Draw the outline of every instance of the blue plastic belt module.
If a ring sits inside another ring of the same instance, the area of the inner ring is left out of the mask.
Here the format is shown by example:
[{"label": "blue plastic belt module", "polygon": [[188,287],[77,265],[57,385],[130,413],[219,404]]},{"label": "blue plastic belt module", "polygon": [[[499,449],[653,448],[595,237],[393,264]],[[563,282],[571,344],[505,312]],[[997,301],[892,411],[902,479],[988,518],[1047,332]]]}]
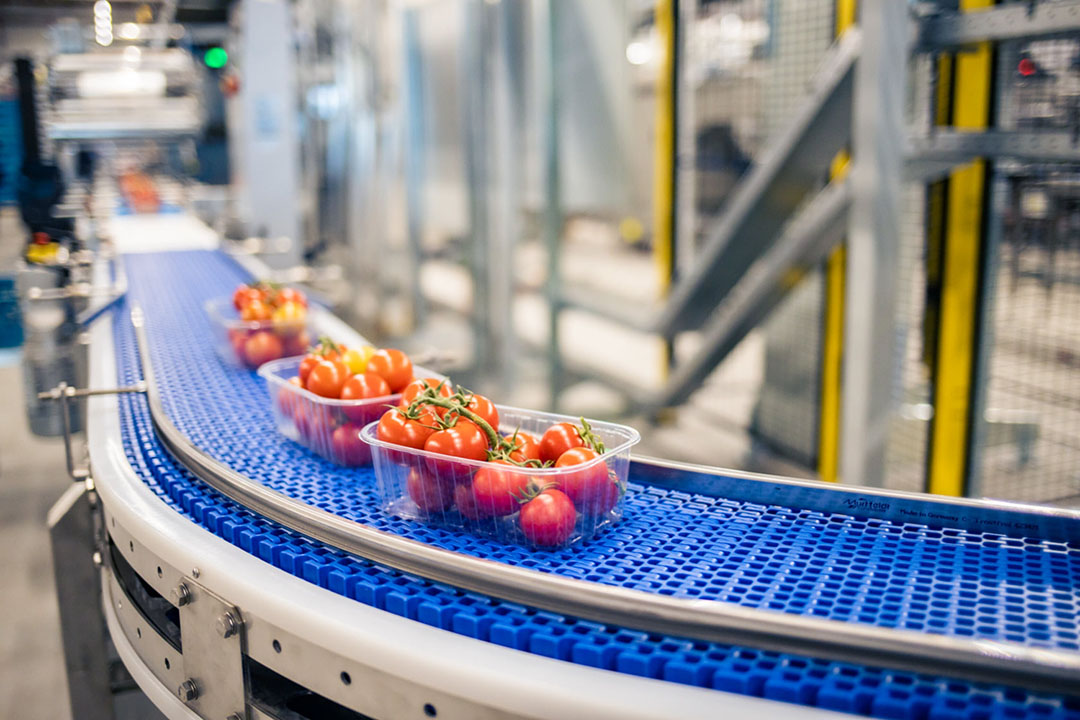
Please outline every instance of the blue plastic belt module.
[{"label": "blue plastic belt module", "polygon": [[[133,301],[143,307],[152,358],[166,412],[195,445],[242,473],[288,495],[350,519],[446,549],[604,584],[869,624],[1075,650],[1080,646],[1080,548],[1069,544],[936,528],[713,498],[631,483],[624,520],[587,544],[556,552],[538,552],[389,517],[379,511],[370,469],[341,469],[275,433],[266,384],[252,372],[226,366],[214,354],[204,301],[227,295],[249,276],[230,259],[218,252],[197,251],[126,256],[129,296],[114,317],[120,383],[138,380],[140,372],[128,311]],[[178,465],[155,438],[144,398],[121,396],[122,431],[129,461],[149,486],[174,508],[229,542],[290,573],[357,601],[456,633],[558,659],[643,676],[814,706],[891,718],[1080,718],[1080,699],[930,677],[644,633],[532,609],[414,578],[304,538],[222,497]]]}]

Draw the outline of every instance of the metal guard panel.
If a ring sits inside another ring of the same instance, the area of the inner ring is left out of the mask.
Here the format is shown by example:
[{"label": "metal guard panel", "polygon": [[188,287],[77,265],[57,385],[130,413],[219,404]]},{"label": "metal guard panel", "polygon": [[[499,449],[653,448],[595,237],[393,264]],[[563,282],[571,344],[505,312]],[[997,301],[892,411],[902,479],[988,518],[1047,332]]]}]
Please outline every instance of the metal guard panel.
[{"label": "metal guard panel", "polygon": [[[448,549],[597,582],[685,597],[700,597],[843,620],[959,635],[1000,638],[1042,647],[1075,649],[1078,564],[1076,544],[952,530],[712,496],[705,483],[761,489],[775,483],[691,473],[685,477],[703,483],[698,494],[662,487],[662,477],[640,477],[656,484],[633,486],[625,522],[587,546],[541,555],[381,516],[374,504],[369,473],[339,470],[274,434],[264,385],[251,373],[226,367],[213,354],[201,305],[206,298],[226,294],[247,275],[219,253],[194,252],[127,257],[132,296],[146,311],[154,361],[170,418],[198,445],[249,476],[320,507]],[[919,708],[959,706],[973,712],[988,702],[1024,714],[1035,706],[1044,707],[1061,717],[1080,717],[1080,708],[1061,698],[954,682],[635,632],[542,612],[410,578],[299,537],[221,497],[178,466],[156,440],[142,398],[121,398],[125,444],[131,464],[163,499],[216,534],[280,568],[359,601],[465,635],[544,655],[619,671],[837,709],[903,716]],[[121,383],[137,379],[138,365],[131,326],[123,315],[115,325]]]}]

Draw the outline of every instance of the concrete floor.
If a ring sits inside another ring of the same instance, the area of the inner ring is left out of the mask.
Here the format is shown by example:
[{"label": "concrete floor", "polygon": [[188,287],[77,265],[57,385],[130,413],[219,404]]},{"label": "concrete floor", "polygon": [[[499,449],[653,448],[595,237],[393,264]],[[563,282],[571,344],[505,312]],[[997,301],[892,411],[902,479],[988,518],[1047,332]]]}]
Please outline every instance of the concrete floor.
[{"label": "concrete floor", "polygon": [[45,526],[46,512],[71,482],[66,476],[62,440],[37,438],[30,434],[23,410],[22,374],[18,364],[0,367],[0,397],[6,400],[0,414],[0,546],[5,549],[0,555],[0,606],[5,609],[0,616],[0,718],[48,718],[59,720],[70,717],[63,661],[49,541]]},{"label": "concrete floor", "polygon": [[[71,717],[62,652],[50,546],[45,524],[47,511],[72,482],[67,478],[62,439],[32,436],[26,419],[22,370],[18,351],[0,350],[0,466],[0,546],[5,549],[0,555],[0,646],[0,718],[46,718],[61,720]],[[0,272],[10,272],[19,254],[23,236],[17,214],[9,207],[0,211]]]}]

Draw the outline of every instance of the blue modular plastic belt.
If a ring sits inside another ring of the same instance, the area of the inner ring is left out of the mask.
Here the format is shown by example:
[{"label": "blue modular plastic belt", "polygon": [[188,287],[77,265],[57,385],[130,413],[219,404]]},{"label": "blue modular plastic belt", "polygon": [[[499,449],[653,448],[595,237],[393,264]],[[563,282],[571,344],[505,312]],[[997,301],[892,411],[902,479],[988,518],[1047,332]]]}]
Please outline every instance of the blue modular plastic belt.
[{"label": "blue modular plastic belt", "polygon": [[[127,256],[129,298],[143,306],[154,367],[167,414],[194,444],[246,475],[284,493],[348,518],[448,549],[590,581],[679,596],[707,598],[829,618],[956,635],[1006,639],[1033,645],[1077,650],[1080,611],[1080,546],[739,502],[632,484],[623,521],[590,543],[559,552],[536,552],[384,516],[377,508],[370,470],[342,470],[275,434],[266,386],[253,372],[228,367],[215,356],[202,302],[230,293],[247,275],[226,256],[211,251]],[[416,579],[302,538],[220,496],[179,467],[156,440],[143,398],[121,397],[122,431],[131,465],[166,502],[230,542],[288,572],[369,605],[471,637],[585,665],[827,708],[895,718],[1080,718],[1080,700],[647,634],[543,612]],[[138,380],[138,357],[125,306],[117,316],[116,335],[120,383]]]}]

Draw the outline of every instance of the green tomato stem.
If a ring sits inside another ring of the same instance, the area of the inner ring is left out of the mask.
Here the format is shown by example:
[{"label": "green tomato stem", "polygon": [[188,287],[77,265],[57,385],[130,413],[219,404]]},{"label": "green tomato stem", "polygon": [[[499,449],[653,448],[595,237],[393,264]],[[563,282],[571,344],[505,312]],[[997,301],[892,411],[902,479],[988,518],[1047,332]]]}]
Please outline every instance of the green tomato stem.
[{"label": "green tomato stem", "polygon": [[419,403],[445,408],[454,412],[477,425],[487,437],[490,450],[498,449],[501,438],[488,422],[471,410],[451,400],[435,396],[434,392],[430,388],[422,393],[414,400],[414,404]]}]

